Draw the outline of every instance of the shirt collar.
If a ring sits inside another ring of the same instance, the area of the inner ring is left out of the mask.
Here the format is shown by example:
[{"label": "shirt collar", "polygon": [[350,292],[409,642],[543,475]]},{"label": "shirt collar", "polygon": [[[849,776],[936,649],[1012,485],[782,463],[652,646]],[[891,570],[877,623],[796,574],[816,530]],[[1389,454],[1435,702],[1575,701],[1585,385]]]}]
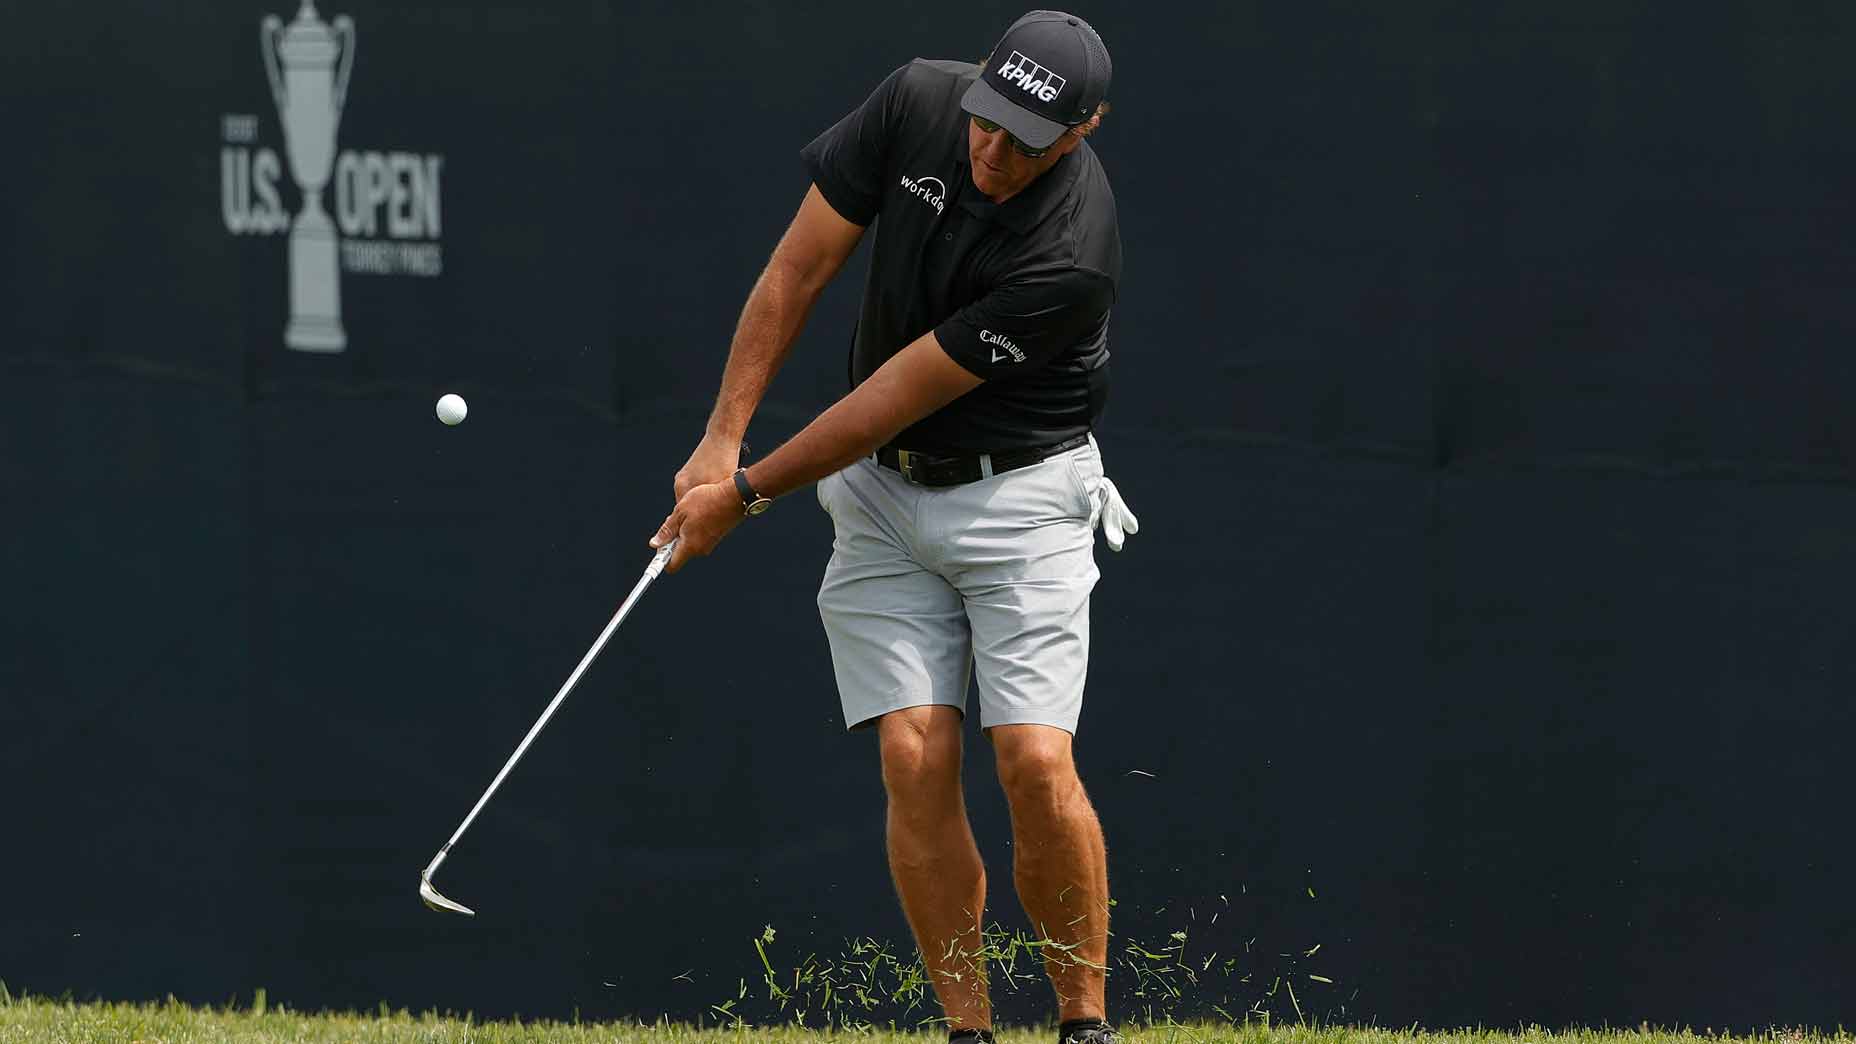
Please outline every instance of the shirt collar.
[{"label": "shirt collar", "polygon": [[960,169],[962,181],[960,206],[968,214],[1003,226],[1017,234],[1024,234],[1042,222],[1067,196],[1081,169],[1078,153],[1088,146],[1086,142],[1065,156],[1023,190],[1002,204],[995,204],[980,191],[971,179],[969,158],[965,148],[964,119],[956,163]]}]

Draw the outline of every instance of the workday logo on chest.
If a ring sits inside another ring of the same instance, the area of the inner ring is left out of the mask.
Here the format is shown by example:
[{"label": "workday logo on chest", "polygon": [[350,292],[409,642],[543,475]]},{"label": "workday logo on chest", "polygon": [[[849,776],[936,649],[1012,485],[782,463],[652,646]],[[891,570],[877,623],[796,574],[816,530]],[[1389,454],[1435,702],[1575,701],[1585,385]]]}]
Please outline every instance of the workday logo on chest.
[{"label": "workday logo on chest", "polygon": [[[287,348],[312,352],[342,352],[348,344],[341,313],[341,273],[435,277],[442,273],[440,202],[441,155],[407,151],[337,150],[337,132],[347,97],[355,53],[355,24],[347,15],[323,21],[311,0],[302,0],[294,20],[287,24],[273,14],[260,21],[260,49],[283,134],[283,155],[300,196],[301,208],[292,216],[279,189],[286,169],[276,149],[259,142],[257,114],[231,113],[222,117],[221,200],[225,228],[234,235],[288,235],[289,317],[282,337]],[[332,183],[332,217],[323,200]]]},{"label": "workday logo on chest", "polygon": [[903,175],[899,184],[905,191],[915,196],[931,207],[938,215],[944,212],[947,191],[945,185],[939,178],[932,176],[916,179]]}]

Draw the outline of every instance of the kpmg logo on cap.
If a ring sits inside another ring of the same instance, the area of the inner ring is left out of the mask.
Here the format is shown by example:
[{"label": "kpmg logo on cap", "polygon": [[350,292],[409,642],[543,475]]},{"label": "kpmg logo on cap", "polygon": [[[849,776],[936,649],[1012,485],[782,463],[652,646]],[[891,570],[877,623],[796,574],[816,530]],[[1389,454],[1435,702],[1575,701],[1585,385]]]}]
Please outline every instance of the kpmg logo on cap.
[{"label": "kpmg logo on cap", "polygon": [[1035,61],[1014,50],[1009,58],[996,72],[1006,80],[1016,85],[1022,90],[1046,102],[1054,101],[1067,84],[1067,80],[1045,68]]}]

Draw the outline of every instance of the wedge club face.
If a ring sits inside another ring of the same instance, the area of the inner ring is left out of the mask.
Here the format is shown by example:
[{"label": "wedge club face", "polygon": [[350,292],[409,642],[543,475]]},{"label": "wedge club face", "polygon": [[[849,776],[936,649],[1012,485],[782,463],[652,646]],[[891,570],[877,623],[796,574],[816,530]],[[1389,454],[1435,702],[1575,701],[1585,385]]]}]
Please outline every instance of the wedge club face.
[{"label": "wedge club face", "polygon": [[436,890],[431,881],[429,872],[421,873],[420,896],[427,906],[437,911],[457,913],[467,916],[475,916],[475,911],[444,896]]}]

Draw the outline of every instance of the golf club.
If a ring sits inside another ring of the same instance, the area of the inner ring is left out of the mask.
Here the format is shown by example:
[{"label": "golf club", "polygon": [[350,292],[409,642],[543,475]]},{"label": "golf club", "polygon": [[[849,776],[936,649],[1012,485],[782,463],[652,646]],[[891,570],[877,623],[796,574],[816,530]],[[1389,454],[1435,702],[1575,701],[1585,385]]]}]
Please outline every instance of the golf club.
[{"label": "golf club", "polygon": [[425,904],[435,910],[474,916],[475,911],[442,895],[432,883],[432,878],[447,856],[558,708],[628,613],[654,579],[662,572],[677,542],[673,540],[658,550],[639,581],[563,685],[454,833],[421,873],[419,893]]}]

